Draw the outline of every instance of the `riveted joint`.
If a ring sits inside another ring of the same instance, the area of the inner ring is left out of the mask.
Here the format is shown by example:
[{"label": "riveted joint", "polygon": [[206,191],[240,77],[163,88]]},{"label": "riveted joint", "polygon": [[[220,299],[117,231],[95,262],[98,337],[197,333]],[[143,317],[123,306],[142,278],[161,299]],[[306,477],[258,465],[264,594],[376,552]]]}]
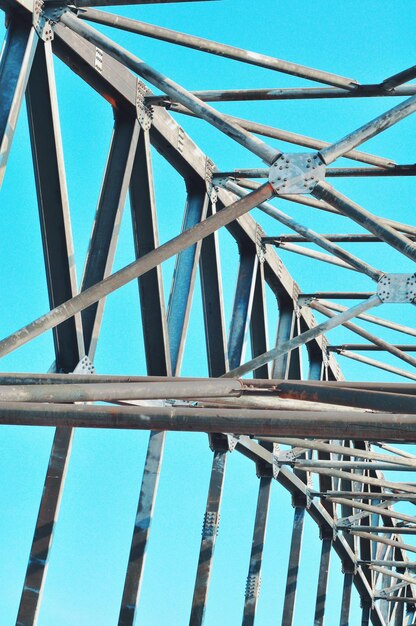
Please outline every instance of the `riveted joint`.
[{"label": "riveted joint", "polygon": [[318,182],[324,180],[325,176],[325,164],[318,153],[283,153],[279,157],[270,167],[269,176],[269,181],[277,195],[285,195],[310,193]]}]

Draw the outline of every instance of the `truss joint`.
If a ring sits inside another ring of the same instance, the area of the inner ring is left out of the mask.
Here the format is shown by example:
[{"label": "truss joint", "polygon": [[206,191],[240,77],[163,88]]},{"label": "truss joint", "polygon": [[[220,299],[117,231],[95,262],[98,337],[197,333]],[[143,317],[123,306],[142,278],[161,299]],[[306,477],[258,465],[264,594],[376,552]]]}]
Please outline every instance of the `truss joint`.
[{"label": "truss joint", "polygon": [[285,195],[310,193],[318,182],[324,180],[326,168],[325,164],[319,153],[282,153],[270,167],[269,176],[269,182],[273,188],[277,195]]}]

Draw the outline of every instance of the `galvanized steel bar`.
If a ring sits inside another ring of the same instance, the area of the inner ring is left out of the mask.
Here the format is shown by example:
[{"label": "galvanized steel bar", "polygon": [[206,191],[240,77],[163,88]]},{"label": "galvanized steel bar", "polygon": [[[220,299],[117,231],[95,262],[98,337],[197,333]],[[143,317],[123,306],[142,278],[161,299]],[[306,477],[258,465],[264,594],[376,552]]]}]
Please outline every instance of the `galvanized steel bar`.
[{"label": "galvanized steel bar", "polygon": [[[378,84],[371,84],[369,85],[357,85],[354,90],[347,90],[339,88],[328,87],[282,88],[238,89],[212,90],[201,90],[193,91],[194,95],[206,102],[243,101],[283,100],[312,99],[331,99],[379,97],[381,96],[385,97],[394,96],[399,97],[416,95],[416,84],[405,85],[401,85],[391,90],[383,90]],[[158,96],[156,95],[147,97],[147,102],[155,106],[168,106],[171,100],[165,96]]]},{"label": "galvanized steel bar", "polygon": [[80,18],[150,37],[191,48],[208,53],[217,55],[250,64],[319,82],[341,87],[347,90],[352,90],[358,85],[357,81],[327,72],[274,58],[269,56],[187,34],[160,27],[117,15],[105,13],[91,9],[87,9],[79,13]]},{"label": "galvanized steel bar", "polygon": [[374,119],[358,129],[350,133],[330,146],[320,151],[320,154],[325,163],[328,165],[343,155],[350,150],[360,145],[369,139],[379,134],[411,114],[416,110],[416,96],[413,96]]},{"label": "galvanized steel bar", "polygon": [[[238,117],[224,114],[224,118],[249,132],[270,138],[293,144],[298,145],[317,150],[331,146],[330,142],[325,141],[308,136],[296,133]],[[382,168],[393,168],[395,164],[394,160],[356,150],[352,150],[347,152],[344,156],[349,159]],[[192,116],[202,117],[180,104],[173,104],[169,107],[174,112]]]}]

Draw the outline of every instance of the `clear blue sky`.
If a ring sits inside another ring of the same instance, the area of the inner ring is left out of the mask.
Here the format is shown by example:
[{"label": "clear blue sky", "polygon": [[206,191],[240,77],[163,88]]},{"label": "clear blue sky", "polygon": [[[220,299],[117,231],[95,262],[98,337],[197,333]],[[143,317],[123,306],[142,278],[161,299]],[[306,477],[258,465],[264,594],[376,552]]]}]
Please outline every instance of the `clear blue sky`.
[{"label": "clear blue sky", "polygon": [[[38,626],[111,626],[116,623],[147,442],[146,432],[77,431],[46,583]],[[350,2],[324,0],[318,3],[234,0],[220,2],[120,8],[119,13],[355,78],[363,83],[378,82],[414,63],[414,3],[409,0]],[[189,613],[212,455],[205,435],[169,434],[140,605],[140,624],[147,626],[186,625]],[[0,335],[5,336],[48,310],[48,303],[26,117],[23,106],[1,195],[0,297],[2,304]],[[52,429],[1,428],[1,455],[0,489],[3,495],[0,519],[0,626],[14,623],[52,439]],[[57,60],[56,72],[78,277],[81,276],[112,129],[112,113],[108,104]],[[251,462],[235,453],[229,459],[206,625],[238,626],[241,619],[258,482]],[[115,39],[188,89],[279,87],[314,85],[305,81],[114,30]],[[281,128],[333,141],[399,102],[398,98],[299,102],[228,103],[218,109]],[[132,283],[108,298],[95,365],[99,373],[145,374],[137,286]],[[256,626],[279,623],[293,514],[288,493],[274,483],[258,614]],[[335,180],[335,186],[378,215],[414,224],[414,179]],[[156,191],[161,242],[177,234],[181,226],[184,198],[183,181],[155,154]],[[281,257],[304,291],[326,288],[372,290],[370,279],[285,254]],[[260,167],[260,160],[198,121],[180,117],[181,124],[220,168]],[[307,518],[296,625],[310,624],[313,614],[320,546],[317,527]],[[361,147],[404,164],[414,162],[415,119],[408,119]],[[48,333],[3,360],[2,371],[47,371],[54,359],[52,339]],[[201,353],[203,324],[199,292],[197,285],[182,375],[206,375],[205,355]],[[353,230],[347,221],[281,201],[276,205],[322,233]],[[411,262],[380,244],[369,249],[351,245],[349,249],[385,271],[413,272]],[[230,237],[224,232],[221,236],[226,314],[230,318],[238,256]],[[334,554],[330,576],[327,625],[338,622],[342,580],[339,561]],[[127,205],[115,263],[115,270],[132,261],[134,253]],[[395,380],[392,376],[346,361],[341,364],[348,379]],[[410,306],[377,312],[412,326],[415,321],[415,308]],[[254,212],[269,235],[283,233],[285,229]],[[269,293],[270,338],[274,339],[277,311]],[[166,298],[173,268],[172,261],[164,267]],[[345,331],[332,334],[337,342],[351,339]],[[297,152],[300,148],[274,142],[280,149]],[[353,616],[359,615],[359,600],[354,593]],[[382,336],[398,342],[406,340],[386,332]]]}]

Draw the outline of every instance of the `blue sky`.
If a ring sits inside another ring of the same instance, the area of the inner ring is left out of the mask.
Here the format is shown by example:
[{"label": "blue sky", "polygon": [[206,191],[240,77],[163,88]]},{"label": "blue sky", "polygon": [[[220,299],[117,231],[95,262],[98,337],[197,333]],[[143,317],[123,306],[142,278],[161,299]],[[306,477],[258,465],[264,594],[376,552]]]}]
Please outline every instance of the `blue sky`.
[{"label": "blue sky", "polygon": [[[77,431],[44,593],[38,626],[109,626],[116,623],[147,441],[146,432]],[[119,13],[355,78],[363,83],[378,82],[414,63],[414,5],[411,1],[351,3],[337,1],[282,3],[266,0],[257,9],[250,0],[224,0],[220,2],[120,8]],[[212,456],[205,435],[169,434],[142,593],[140,623],[149,626],[186,623],[188,619]],[[0,322],[1,336],[5,336],[48,310],[48,303],[26,117],[23,106],[1,195],[0,229],[3,235],[0,257],[2,315]],[[1,597],[0,626],[8,626],[15,618],[53,434],[51,429],[1,428],[2,469],[0,480],[3,502],[0,518],[0,579]],[[57,60],[56,74],[78,277],[80,281],[114,120],[109,105]],[[229,459],[213,576],[205,625],[240,624],[258,484],[252,463],[234,452]],[[112,37],[150,64],[189,89],[279,87],[314,85],[303,80],[116,31]],[[339,138],[400,101],[393,99],[378,99],[218,104],[218,110],[329,141]],[[95,364],[99,373],[145,374],[137,286],[134,282],[108,298]],[[257,622],[256,626],[268,626],[272,618],[279,623],[293,513],[288,493],[274,483]],[[377,214],[414,224],[414,179],[334,180],[335,187]],[[154,162],[161,243],[179,232],[185,199],[183,181],[155,154]],[[282,253],[283,260],[304,291],[328,288],[372,290],[369,278]],[[260,160],[197,120],[176,118],[220,168],[260,167]],[[320,545],[317,526],[307,518],[296,624],[310,623],[313,613]],[[363,145],[362,149],[406,163],[414,162],[415,119],[410,118]],[[53,361],[52,335],[46,334],[3,360],[3,371],[47,371]],[[202,313],[197,282],[182,375],[206,375],[205,355],[201,353]],[[353,231],[348,221],[279,200],[275,205],[320,232]],[[351,244],[349,249],[385,271],[411,272],[411,262],[380,243],[367,248]],[[238,258],[236,247],[227,233],[220,234],[227,322],[230,318]],[[334,554],[331,568],[327,624],[338,621],[342,580],[339,561]],[[134,251],[127,205],[114,266],[115,270],[133,260]],[[343,360],[342,368],[349,379],[387,380],[395,377]],[[415,321],[415,309],[409,306],[376,311],[411,326]],[[255,210],[254,214],[269,235],[287,231]],[[274,339],[277,311],[271,295],[268,291],[270,338]],[[165,293],[167,299],[174,262],[164,265]],[[338,343],[351,338],[344,330],[333,334]],[[385,331],[382,336],[393,341],[408,341]],[[298,152],[300,148],[274,142],[281,149]],[[358,598],[354,593],[353,616],[358,615]]]}]

